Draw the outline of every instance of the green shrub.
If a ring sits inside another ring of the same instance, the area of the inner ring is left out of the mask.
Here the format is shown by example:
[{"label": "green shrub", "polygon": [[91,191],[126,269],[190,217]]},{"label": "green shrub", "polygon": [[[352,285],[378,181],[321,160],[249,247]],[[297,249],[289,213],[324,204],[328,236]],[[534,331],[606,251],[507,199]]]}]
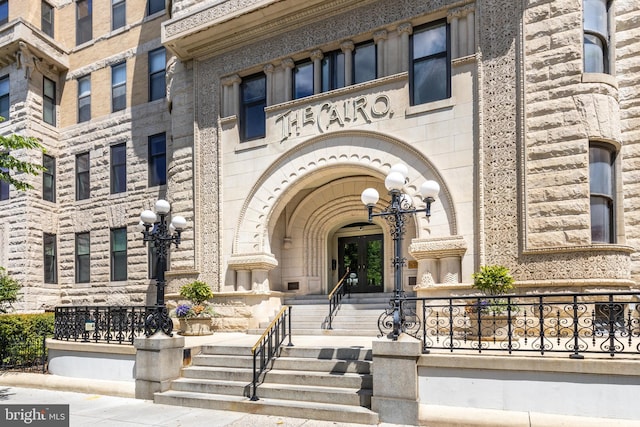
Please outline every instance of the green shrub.
[{"label": "green shrub", "polygon": [[185,298],[191,301],[196,305],[199,305],[205,302],[209,299],[213,297],[213,293],[209,285],[204,282],[198,281],[193,282],[182,286],[179,293],[181,297]]},{"label": "green shrub", "polygon": [[8,275],[4,267],[0,267],[0,313],[7,313],[11,307],[12,303],[16,302],[18,297],[18,293],[21,287],[18,281]]},{"label": "green shrub", "polygon": [[0,315],[0,340],[5,339],[32,339],[36,337],[43,337],[41,335],[52,336],[54,325],[54,313],[40,313],[36,314],[8,314]]}]

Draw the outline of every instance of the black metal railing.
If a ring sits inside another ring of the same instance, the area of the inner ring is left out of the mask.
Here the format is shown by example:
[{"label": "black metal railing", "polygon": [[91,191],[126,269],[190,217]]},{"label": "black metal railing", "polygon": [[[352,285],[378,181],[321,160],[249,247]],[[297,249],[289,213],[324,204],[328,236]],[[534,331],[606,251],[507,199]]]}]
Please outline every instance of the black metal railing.
[{"label": "black metal railing", "polygon": [[253,362],[253,377],[251,385],[251,400],[254,401],[260,400],[257,396],[257,389],[260,379],[265,372],[270,362],[279,355],[282,344],[288,335],[288,346],[293,346],[291,339],[291,306],[284,306],[252,348]]},{"label": "black metal railing", "polygon": [[342,300],[345,295],[349,298],[350,296],[350,286],[347,280],[349,273],[348,269],[345,274],[334,288],[328,295],[329,307],[329,314],[325,320],[323,324],[323,329],[332,329],[332,322],[335,315],[341,304]]},{"label": "black metal railing", "polygon": [[39,336],[33,336],[26,339],[23,337],[0,337],[0,371],[11,371],[46,372],[47,354],[46,341],[47,335],[43,334]]},{"label": "black metal railing", "polygon": [[58,340],[101,343],[133,344],[134,338],[145,336],[145,319],[155,310],[155,306],[69,306],[69,307],[55,307],[54,334],[54,339]]},{"label": "black metal railing", "polygon": [[422,340],[424,354],[435,348],[452,351],[502,351],[510,354],[514,352],[569,353],[571,358],[583,358],[585,353],[622,354],[640,355],[640,292],[616,292],[612,293],[560,293],[537,295],[506,295],[491,297],[460,297],[444,298],[440,297],[426,298],[408,297],[402,300],[403,304],[416,304],[416,316],[406,321],[416,323],[417,327],[408,333]]}]

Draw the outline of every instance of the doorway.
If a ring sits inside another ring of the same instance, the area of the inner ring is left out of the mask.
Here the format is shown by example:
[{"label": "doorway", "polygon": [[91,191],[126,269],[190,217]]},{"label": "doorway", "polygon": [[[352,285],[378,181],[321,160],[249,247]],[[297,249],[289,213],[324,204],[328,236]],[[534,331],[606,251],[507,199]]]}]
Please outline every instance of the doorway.
[{"label": "doorway", "polygon": [[338,242],[339,277],[343,277],[348,271],[347,283],[352,293],[363,293],[384,292],[383,235],[380,234],[367,235],[340,237]]}]

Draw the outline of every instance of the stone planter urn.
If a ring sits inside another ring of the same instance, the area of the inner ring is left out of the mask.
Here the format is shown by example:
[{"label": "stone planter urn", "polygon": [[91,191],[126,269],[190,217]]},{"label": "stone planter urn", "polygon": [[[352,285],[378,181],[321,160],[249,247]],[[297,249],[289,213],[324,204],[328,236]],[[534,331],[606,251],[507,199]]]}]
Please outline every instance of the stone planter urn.
[{"label": "stone planter urn", "polygon": [[213,334],[212,327],[212,317],[193,317],[191,318],[179,318],[179,334],[185,336],[198,336],[211,335]]}]

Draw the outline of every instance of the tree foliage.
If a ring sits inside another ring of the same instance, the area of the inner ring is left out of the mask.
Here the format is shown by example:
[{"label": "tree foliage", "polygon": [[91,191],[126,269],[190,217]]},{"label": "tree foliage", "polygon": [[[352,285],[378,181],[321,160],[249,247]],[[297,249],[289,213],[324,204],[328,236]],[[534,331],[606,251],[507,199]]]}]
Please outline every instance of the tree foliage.
[{"label": "tree foliage", "polygon": [[17,301],[18,297],[18,293],[21,287],[18,281],[8,275],[5,268],[0,267],[0,313],[7,313],[12,304]]},{"label": "tree foliage", "polygon": [[42,165],[31,163],[27,161],[20,160],[10,154],[13,151],[23,149],[37,149],[44,152],[44,147],[40,144],[36,138],[23,136],[15,134],[5,136],[0,136],[0,180],[13,185],[17,190],[24,191],[34,187],[26,182],[15,178],[13,175],[21,173],[25,173],[36,176],[45,169]]}]

